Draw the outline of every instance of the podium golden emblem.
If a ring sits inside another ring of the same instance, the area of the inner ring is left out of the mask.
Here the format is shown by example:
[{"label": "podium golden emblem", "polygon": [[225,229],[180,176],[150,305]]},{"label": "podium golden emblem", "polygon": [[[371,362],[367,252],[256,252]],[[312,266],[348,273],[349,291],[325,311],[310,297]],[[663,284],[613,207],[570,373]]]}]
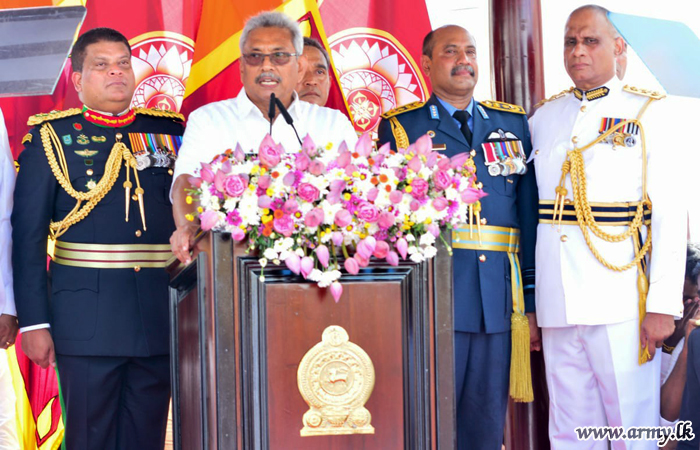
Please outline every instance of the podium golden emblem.
[{"label": "podium golden emblem", "polygon": [[363,349],[350,341],[347,331],[339,326],[328,326],[322,334],[322,341],[309,350],[302,359],[298,369],[297,378],[299,391],[310,408],[303,416],[304,427],[300,431],[301,436],[339,435],[356,434],[374,434],[374,428],[371,424],[371,414],[364,406],[373,391],[375,380],[374,368],[371,359]]}]

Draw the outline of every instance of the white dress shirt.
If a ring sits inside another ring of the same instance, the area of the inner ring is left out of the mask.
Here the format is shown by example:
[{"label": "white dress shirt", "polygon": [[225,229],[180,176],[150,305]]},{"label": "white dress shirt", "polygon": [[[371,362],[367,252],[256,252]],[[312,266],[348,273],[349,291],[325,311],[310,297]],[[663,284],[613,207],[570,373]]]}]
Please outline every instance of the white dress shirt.
[{"label": "white dress shirt", "polygon": [[16,176],[14,162],[10,149],[3,113],[0,109],[0,314],[16,316],[13,287],[11,259],[12,238],[11,215],[13,203],[13,193]]},{"label": "white dress shirt", "polygon": [[[256,153],[265,135],[270,133],[270,122],[241,89],[237,97],[209,104],[195,110],[189,117],[174,172],[173,181],[183,174],[194,175],[201,162],[209,162],[228,149],[235,150],[237,143],[245,153]],[[353,149],[357,139],[354,128],[347,117],[339,111],[299,100],[295,91],[293,100],[288,109],[299,136],[303,140],[308,133],[318,146],[324,146],[331,142],[336,147],[345,141],[349,149]],[[293,129],[280,114],[275,120],[272,127],[272,137],[275,142],[281,143],[287,152],[295,152],[301,149]]]},{"label": "white dress shirt", "polygon": [[[578,225],[562,225],[540,224],[538,228],[536,258],[537,269],[536,292],[538,324],[543,327],[610,324],[638,318],[637,268],[618,272],[606,268],[592,254]],[[683,316],[682,293],[686,244],[686,210],[684,196],[684,156],[692,131],[679,124],[684,112],[667,110],[662,99],[651,104],[642,119],[647,148],[647,191],[652,202],[652,249],[648,274],[650,284],[647,299],[647,312]],[[562,174],[561,169],[568,151],[585,145],[598,137],[602,118],[635,119],[648,97],[627,92],[616,77],[605,85],[611,90],[607,96],[593,100],[579,100],[571,93],[543,105],[530,120],[534,159],[540,200],[553,200]],[[635,146],[629,147],[600,143],[584,152],[588,202],[634,202],[642,199],[642,138],[638,135]],[[632,261],[634,253],[631,237],[620,243],[605,242],[591,234],[591,238],[601,255],[613,264],[622,265]],[[602,226],[607,233],[617,234],[624,232],[625,227]],[[573,198],[569,175],[566,179],[567,198]]]}]

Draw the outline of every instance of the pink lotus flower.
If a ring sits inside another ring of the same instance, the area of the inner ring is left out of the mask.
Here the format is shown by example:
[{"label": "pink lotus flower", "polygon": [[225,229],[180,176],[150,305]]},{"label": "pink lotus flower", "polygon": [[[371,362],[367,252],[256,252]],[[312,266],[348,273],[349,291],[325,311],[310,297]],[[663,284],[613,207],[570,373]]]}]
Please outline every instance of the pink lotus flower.
[{"label": "pink lotus flower", "polygon": [[320,195],[320,191],[316,187],[309,183],[300,183],[297,188],[297,193],[300,198],[305,201],[311,203],[319,199]]},{"label": "pink lotus flower", "polygon": [[427,226],[427,231],[431,233],[433,236],[437,238],[440,234],[440,230],[439,226],[435,223],[433,222]]},{"label": "pink lotus flower", "polygon": [[266,174],[259,177],[257,183],[259,188],[266,190],[270,185],[272,181],[272,178],[268,175]]},{"label": "pink lotus flower", "polygon": [[437,211],[443,211],[449,204],[448,200],[446,198],[442,197],[436,197],[436,198],[432,200],[432,204],[433,208]]},{"label": "pink lotus flower", "polygon": [[319,208],[315,208],[308,212],[305,217],[304,222],[306,226],[311,228],[316,227],[323,222],[324,216],[323,210]]},{"label": "pink lotus flower", "polygon": [[298,170],[303,171],[307,170],[311,161],[308,155],[304,153],[298,153],[295,157],[295,168]]},{"label": "pink lotus flower", "polygon": [[323,162],[318,159],[315,159],[310,162],[309,169],[308,169],[310,173],[316,176],[319,176],[325,173],[326,168]]},{"label": "pink lotus flower", "polygon": [[461,170],[464,165],[470,158],[471,157],[469,153],[465,152],[452,156],[451,159],[450,157],[451,165],[454,169],[458,169]]},{"label": "pink lotus flower", "polygon": [[395,217],[393,213],[387,211],[383,211],[383,212],[379,214],[378,221],[378,226],[382,229],[387,229],[394,225],[395,221]]},{"label": "pink lotus flower", "polygon": [[425,198],[427,192],[429,188],[428,182],[421,178],[415,178],[411,183],[411,195],[416,199],[420,200]]},{"label": "pink lotus flower", "polygon": [[397,190],[390,192],[389,198],[392,203],[397,204],[401,202],[403,198],[403,192]]},{"label": "pink lotus flower", "polygon": [[198,177],[194,177],[190,176],[192,177],[188,177],[188,181],[191,186],[196,189],[202,188],[201,187],[203,181],[202,178]]},{"label": "pink lotus flower", "polygon": [[395,251],[391,251],[387,254],[386,259],[386,261],[392,266],[398,266],[399,262],[399,258],[397,253]]},{"label": "pink lotus flower", "polygon": [[451,168],[451,160],[447,157],[440,155],[438,158],[437,165],[440,170],[447,170]]},{"label": "pink lotus flower", "polygon": [[388,243],[384,241],[378,241],[374,250],[373,255],[374,256],[379,259],[384,259],[388,254],[390,250],[390,247]]},{"label": "pink lotus flower", "polygon": [[416,200],[412,200],[409,206],[411,211],[414,212],[419,210],[421,206],[421,203]]},{"label": "pink lotus flower", "polygon": [[359,265],[356,259],[352,258],[347,258],[344,262],[344,266],[347,272],[353,275],[357,275],[359,272]]},{"label": "pink lotus flower", "polygon": [[334,245],[337,246],[341,246],[344,240],[343,234],[341,232],[335,231],[336,232],[332,232],[331,239]]},{"label": "pink lotus flower", "polygon": [[209,164],[202,163],[202,167],[200,170],[200,176],[202,180],[208,183],[212,183],[214,180],[214,174]]},{"label": "pink lotus flower", "polygon": [[367,267],[369,264],[369,258],[365,258],[362,256],[358,254],[355,254],[353,257],[357,262],[360,267]]},{"label": "pink lotus flower", "polygon": [[428,168],[433,169],[437,163],[439,156],[440,156],[438,152],[434,151],[433,151],[426,157],[426,161],[425,164]]},{"label": "pink lotus flower", "polygon": [[318,259],[318,260],[324,268],[328,268],[329,258],[329,253],[328,249],[325,245],[321,244],[315,250],[316,255]]},{"label": "pink lotus flower", "polygon": [[356,210],[358,218],[364,221],[369,223],[373,223],[377,221],[379,214],[379,210],[375,206],[368,202],[362,202]]},{"label": "pink lotus flower", "polygon": [[358,171],[358,169],[354,164],[350,164],[346,166],[345,167],[345,175],[349,177],[351,177],[352,176],[354,172]]},{"label": "pink lotus flower", "polygon": [[207,210],[199,216],[200,220],[200,226],[203,231],[208,231],[212,229],[217,224],[219,220],[219,216],[217,212],[212,210]]},{"label": "pink lotus flower", "polygon": [[373,142],[370,133],[365,133],[359,138],[354,150],[360,155],[364,157],[368,157],[371,153],[373,148]]},{"label": "pink lotus flower", "polygon": [[245,154],[242,150],[240,144],[237,144],[235,149],[233,153],[234,159],[239,162],[244,161],[245,159]]},{"label": "pink lotus flower", "polygon": [[410,160],[407,165],[407,168],[412,171],[416,173],[420,171],[422,167],[422,163],[418,155],[414,155]]},{"label": "pink lotus flower", "polygon": [[231,236],[234,241],[238,242],[242,241],[245,237],[245,231],[238,227],[234,227],[231,232]]},{"label": "pink lotus flower", "polygon": [[429,154],[432,150],[432,139],[426,134],[417,139],[415,143],[414,150],[418,155],[425,155]]},{"label": "pink lotus flower", "polygon": [[469,204],[475,203],[477,201],[487,195],[484,191],[472,188],[466,188],[465,190],[461,191],[460,195],[463,202]]},{"label": "pink lotus flower", "polygon": [[363,239],[362,241],[361,241],[357,244],[356,249],[356,257],[358,256],[363,259],[368,259],[372,256],[373,251]]},{"label": "pink lotus flower", "polygon": [[265,209],[265,208],[269,208],[271,207],[272,199],[268,196],[267,195],[263,195],[258,198],[258,207]]},{"label": "pink lotus flower", "polygon": [[440,169],[436,171],[433,175],[433,180],[436,190],[441,191],[446,189],[452,185],[452,176],[445,170]]},{"label": "pink lotus flower", "polygon": [[312,157],[316,155],[318,150],[316,145],[313,141],[311,137],[307,134],[303,140],[302,146],[302,150],[304,154],[309,155],[307,156]]},{"label": "pink lotus flower", "polygon": [[273,229],[277,232],[287,237],[291,236],[294,231],[294,221],[289,215],[285,215],[279,218],[275,218],[273,221]]},{"label": "pink lotus flower", "polygon": [[306,256],[302,258],[301,257],[300,265],[300,269],[301,273],[304,278],[307,278],[309,274],[310,274],[314,267],[314,263],[312,258],[307,256]]},{"label": "pink lotus flower", "polygon": [[326,200],[332,205],[334,205],[340,202],[342,193],[341,191],[330,191],[326,196]]},{"label": "pink lotus flower", "polygon": [[224,191],[224,181],[226,177],[226,175],[223,171],[219,170],[218,170],[215,175],[214,180],[214,186],[217,191],[223,193]]},{"label": "pink lotus flower", "polygon": [[226,177],[223,181],[223,190],[227,196],[232,197],[239,197],[246,191],[247,185],[241,177],[237,175],[233,175]]},{"label": "pink lotus flower", "polygon": [[341,284],[337,281],[334,281],[331,285],[330,287],[330,291],[333,297],[335,302],[338,303],[341,297],[343,292],[343,288]]},{"label": "pink lotus flower", "polygon": [[294,172],[290,171],[291,172],[287,172],[283,178],[283,184],[286,186],[293,186],[296,181],[296,176]]},{"label": "pink lotus flower", "polygon": [[232,165],[230,160],[227,158],[226,157],[222,163],[221,171],[225,173],[226,174],[230,173],[232,169]]},{"label": "pink lotus flower", "polygon": [[391,147],[389,142],[387,142],[378,149],[378,154],[384,156],[389,154],[391,150]]},{"label": "pink lotus flower", "polygon": [[377,188],[371,188],[367,193],[367,200],[371,201],[369,202],[373,202],[375,201],[377,197],[379,192]]},{"label": "pink lotus flower", "polygon": [[402,257],[405,260],[407,256],[407,249],[408,247],[407,242],[405,238],[401,238],[396,241],[395,245],[395,248]]},{"label": "pink lotus flower", "polygon": [[301,268],[301,258],[295,253],[290,253],[290,255],[284,260],[285,264],[291,271],[297,275],[299,275]]},{"label": "pink lotus flower", "polygon": [[332,192],[338,192],[344,190],[346,186],[346,182],[343,180],[339,179],[335,179],[330,182],[330,189],[328,189]]},{"label": "pink lotus flower", "polygon": [[344,152],[339,152],[338,156],[336,160],[336,163],[339,168],[345,168],[351,161],[351,154],[347,151],[342,151]]},{"label": "pink lotus flower", "polygon": [[280,163],[282,153],[277,146],[264,145],[266,141],[263,141],[258,154],[258,158],[261,164],[262,164],[268,168],[272,168],[276,166]]},{"label": "pink lotus flower", "polygon": [[352,219],[352,215],[345,209],[340,209],[335,215],[334,221],[335,225],[339,226],[340,227],[345,227],[351,223]]}]

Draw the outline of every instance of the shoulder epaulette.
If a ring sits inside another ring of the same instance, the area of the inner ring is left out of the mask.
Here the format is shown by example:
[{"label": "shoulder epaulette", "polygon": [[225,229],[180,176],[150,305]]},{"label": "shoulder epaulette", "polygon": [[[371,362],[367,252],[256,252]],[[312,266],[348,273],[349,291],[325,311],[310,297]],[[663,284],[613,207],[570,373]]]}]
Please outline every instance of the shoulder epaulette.
[{"label": "shoulder epaulette", "polygon": [[410,111],[421,108],[426,102],[417,102],[412,102],[393,109],[385,113],[380,116],[384,119],[388,119],[397,115]]},{"label": "shoulder epaulette", "polygon": [[133,109],[136,114],[148,115],[151,116],[168,118],[179,121],[184,122],[185,120],[184,115],[173,111],[168,110],[164,110],[156,108],[148,108],[138,107]]},{"label": "shoulder epaulette", "polygon": [[537,103],[533,108],[538,108],[544,104],[551,101],[556,100],[574,91],[574,87],[571,87],[571,88],[564,90],[559,93],[552,96],[546,99],[544,99]]},{"label": "shoulder epaulette", "polygon": [[662,93],[645,89],[642,89],[627,85],[622,88],[626,91],[635,94],[649,97],[658,100],[662,99],[666,97],[666,95]]},{"label": "shoulder epaulette", "polygon": [[492,101],[487,100],[485,101],[481,101],[478,103],[490,109],[508,112],[522,114],[526,114],[525,110],[521,106],[509,104],[504,102]]},{"label": "shoulder epaulette", "polygon": [[47,121],[55,120],[79,114],[83,111],[79,108],[72,108],[67,110],[61,111],[52,111],[49,113],[39,114],[29,117],[27,124],[30,126],[35,126]]},{"label": "shoulder epaulette", "polygon": [[21,142],[23,144],[27,143],[27,142],[31,143],[33,135],[31,133],[27,133],[23,138]]}]

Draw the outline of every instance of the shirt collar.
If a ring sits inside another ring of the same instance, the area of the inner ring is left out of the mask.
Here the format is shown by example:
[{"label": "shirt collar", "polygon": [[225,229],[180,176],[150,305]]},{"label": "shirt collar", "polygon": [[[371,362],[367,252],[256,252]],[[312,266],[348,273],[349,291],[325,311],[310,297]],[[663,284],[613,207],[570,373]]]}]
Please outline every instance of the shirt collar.
[{"label": "shirt collar", "polygon": [[[256,114],[266,119],[267,121],[267,118],[249,98],[245,92],[245,88],[241,88],[241,90],[238,95],[237,98],[239,104],[240,110],[243,116],[250,114]],[[297,110],[297,106],[299,102],[297,91],[293,91],[293,99],[291,103],[287,109],[290,113],[296,120],[297,114],[293,113]]]},{"label": "shirt collar", "polygon": [[[445,101],[436,96],[437,99],[449,114],[451,117],[456,110],[457,112],[457,108]],[[470,102],[464,110],[469,113],[470,116],[473,117],[473,113],[474,105],[475,101],[473,96]]]},{"label": "shirt collar", "polygon": [[578,88],[574,88],[573,91],[575,98],[582,101],[584,98],[589,101],[593,101],[602,98],[606,96],[613,90],[617,90],[622,82],[615,76],[613,78],[603,85],[590,90],[584,91]]}]

